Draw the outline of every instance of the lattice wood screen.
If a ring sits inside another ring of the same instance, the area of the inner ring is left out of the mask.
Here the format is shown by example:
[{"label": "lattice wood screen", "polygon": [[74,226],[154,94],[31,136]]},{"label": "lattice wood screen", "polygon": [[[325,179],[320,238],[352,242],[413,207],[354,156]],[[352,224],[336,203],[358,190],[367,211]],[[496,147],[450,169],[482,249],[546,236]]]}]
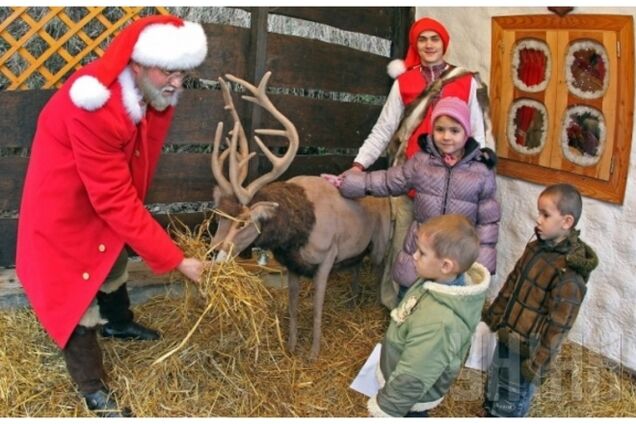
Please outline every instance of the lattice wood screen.
[{"label": "lattice wood screen", "polygon": [[0,89],[14,90],[38,88],[52,88],[60,85],[75,69],[103,54],[104,49],[111,37],[119,32],[124,25],[143,16],[150,14],[170,14],[165,7],[12,7],[4,8],[3,18],[0,23]]}]

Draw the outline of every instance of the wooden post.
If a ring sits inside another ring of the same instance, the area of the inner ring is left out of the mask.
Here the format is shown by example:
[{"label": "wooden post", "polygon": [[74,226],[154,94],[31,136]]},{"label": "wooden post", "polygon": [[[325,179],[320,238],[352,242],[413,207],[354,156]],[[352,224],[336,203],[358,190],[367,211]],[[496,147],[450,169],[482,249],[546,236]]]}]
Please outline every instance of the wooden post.
[{"label": "wooden post", "polygon": [[[247,65],[248,74],[246,80],[251,82],[255,85],[257,85],[265,72],[267,49],[267,39],[268,33],[267,28],[269,8],[265,7],[250,7],[251,17],[251,23],[248,52]],[[243,102],[243,114],[246,118],[246,124],[245,128],[248,135],[253,134],[253,130],[260,127],[263,121],[261,108],[247,102]],[[247,180],[248,182],[258,177],[259,171],[259,162],[258,157],[250,161]],[[249,152],[258,152],[258,147],[251,136],[249,139]]]},{"label": "wooden post", "polygon": [[403,59],[406,53],[408,46],[408,33],[410,26],[414,20],[414,7],[399,7],[394,9],[394,16],[392,28],[391,45],[391,58],[396,59]]}]

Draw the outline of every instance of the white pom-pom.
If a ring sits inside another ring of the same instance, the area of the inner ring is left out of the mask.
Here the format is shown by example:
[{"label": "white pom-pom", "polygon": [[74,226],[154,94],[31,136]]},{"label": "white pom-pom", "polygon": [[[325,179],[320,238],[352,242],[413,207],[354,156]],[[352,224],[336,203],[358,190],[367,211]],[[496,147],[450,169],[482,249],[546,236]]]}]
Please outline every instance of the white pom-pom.
[{"label": "white pom-pom", "polygon": [[394,79],[406,71],[406,66],[404,61],[400,59],[395,59],[390,62],[387,66],[387,72],[390,77]]},{"label": "white pom-pom", "polygon": [[110,92],[107,87],[102,84],[97,78],[89,75],[84,75],[75,80],[72,85],[69,92],[72,102],[77,106],[86,110],[91,111],[98,109],[106,103],[110,96]]}]

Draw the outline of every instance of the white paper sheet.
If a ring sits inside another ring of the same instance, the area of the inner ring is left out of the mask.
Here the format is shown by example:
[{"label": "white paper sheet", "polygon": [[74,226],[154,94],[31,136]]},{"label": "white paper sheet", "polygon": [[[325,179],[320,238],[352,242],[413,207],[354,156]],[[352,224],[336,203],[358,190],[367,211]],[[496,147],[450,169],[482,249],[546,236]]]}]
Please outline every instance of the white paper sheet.
[{"label": "white paper sheet", "polygon": [[492,361],[497,340],[496,334],[491,331],[483,321],[478,324],[472,338],[470,351],[464,366],[486,372]]},{"label": "white paper sheet", "polygon": [[376,370],[379,364],[381,348],[381,344],[378,343],[373,350],[356,377],[349,387],[369,397],[373,396],[379,391],[380,386],[376,376]]}]

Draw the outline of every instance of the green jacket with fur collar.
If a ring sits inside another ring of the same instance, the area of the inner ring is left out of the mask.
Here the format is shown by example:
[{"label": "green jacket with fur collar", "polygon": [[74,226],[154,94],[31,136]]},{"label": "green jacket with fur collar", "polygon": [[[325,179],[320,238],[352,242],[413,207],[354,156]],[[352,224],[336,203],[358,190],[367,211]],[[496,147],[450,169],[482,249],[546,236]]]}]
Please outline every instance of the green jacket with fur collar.
[{"label": "green jacket with fur collar", "polygon": [[391,313],[391,321],[382,344],[378,377],[383,385],[377,395],[370,398],[368,404],[369,413],[374,416],[404,416],[409,410],[416,411],[428,410],[438,405],[459,373],[468,353],[472,336],[479,321],[490,279],[490,273],[483,265],[476,263],[465,274],[465,286],[451,286],[430,281],[418,280],[409,290],[402,301]]}]

